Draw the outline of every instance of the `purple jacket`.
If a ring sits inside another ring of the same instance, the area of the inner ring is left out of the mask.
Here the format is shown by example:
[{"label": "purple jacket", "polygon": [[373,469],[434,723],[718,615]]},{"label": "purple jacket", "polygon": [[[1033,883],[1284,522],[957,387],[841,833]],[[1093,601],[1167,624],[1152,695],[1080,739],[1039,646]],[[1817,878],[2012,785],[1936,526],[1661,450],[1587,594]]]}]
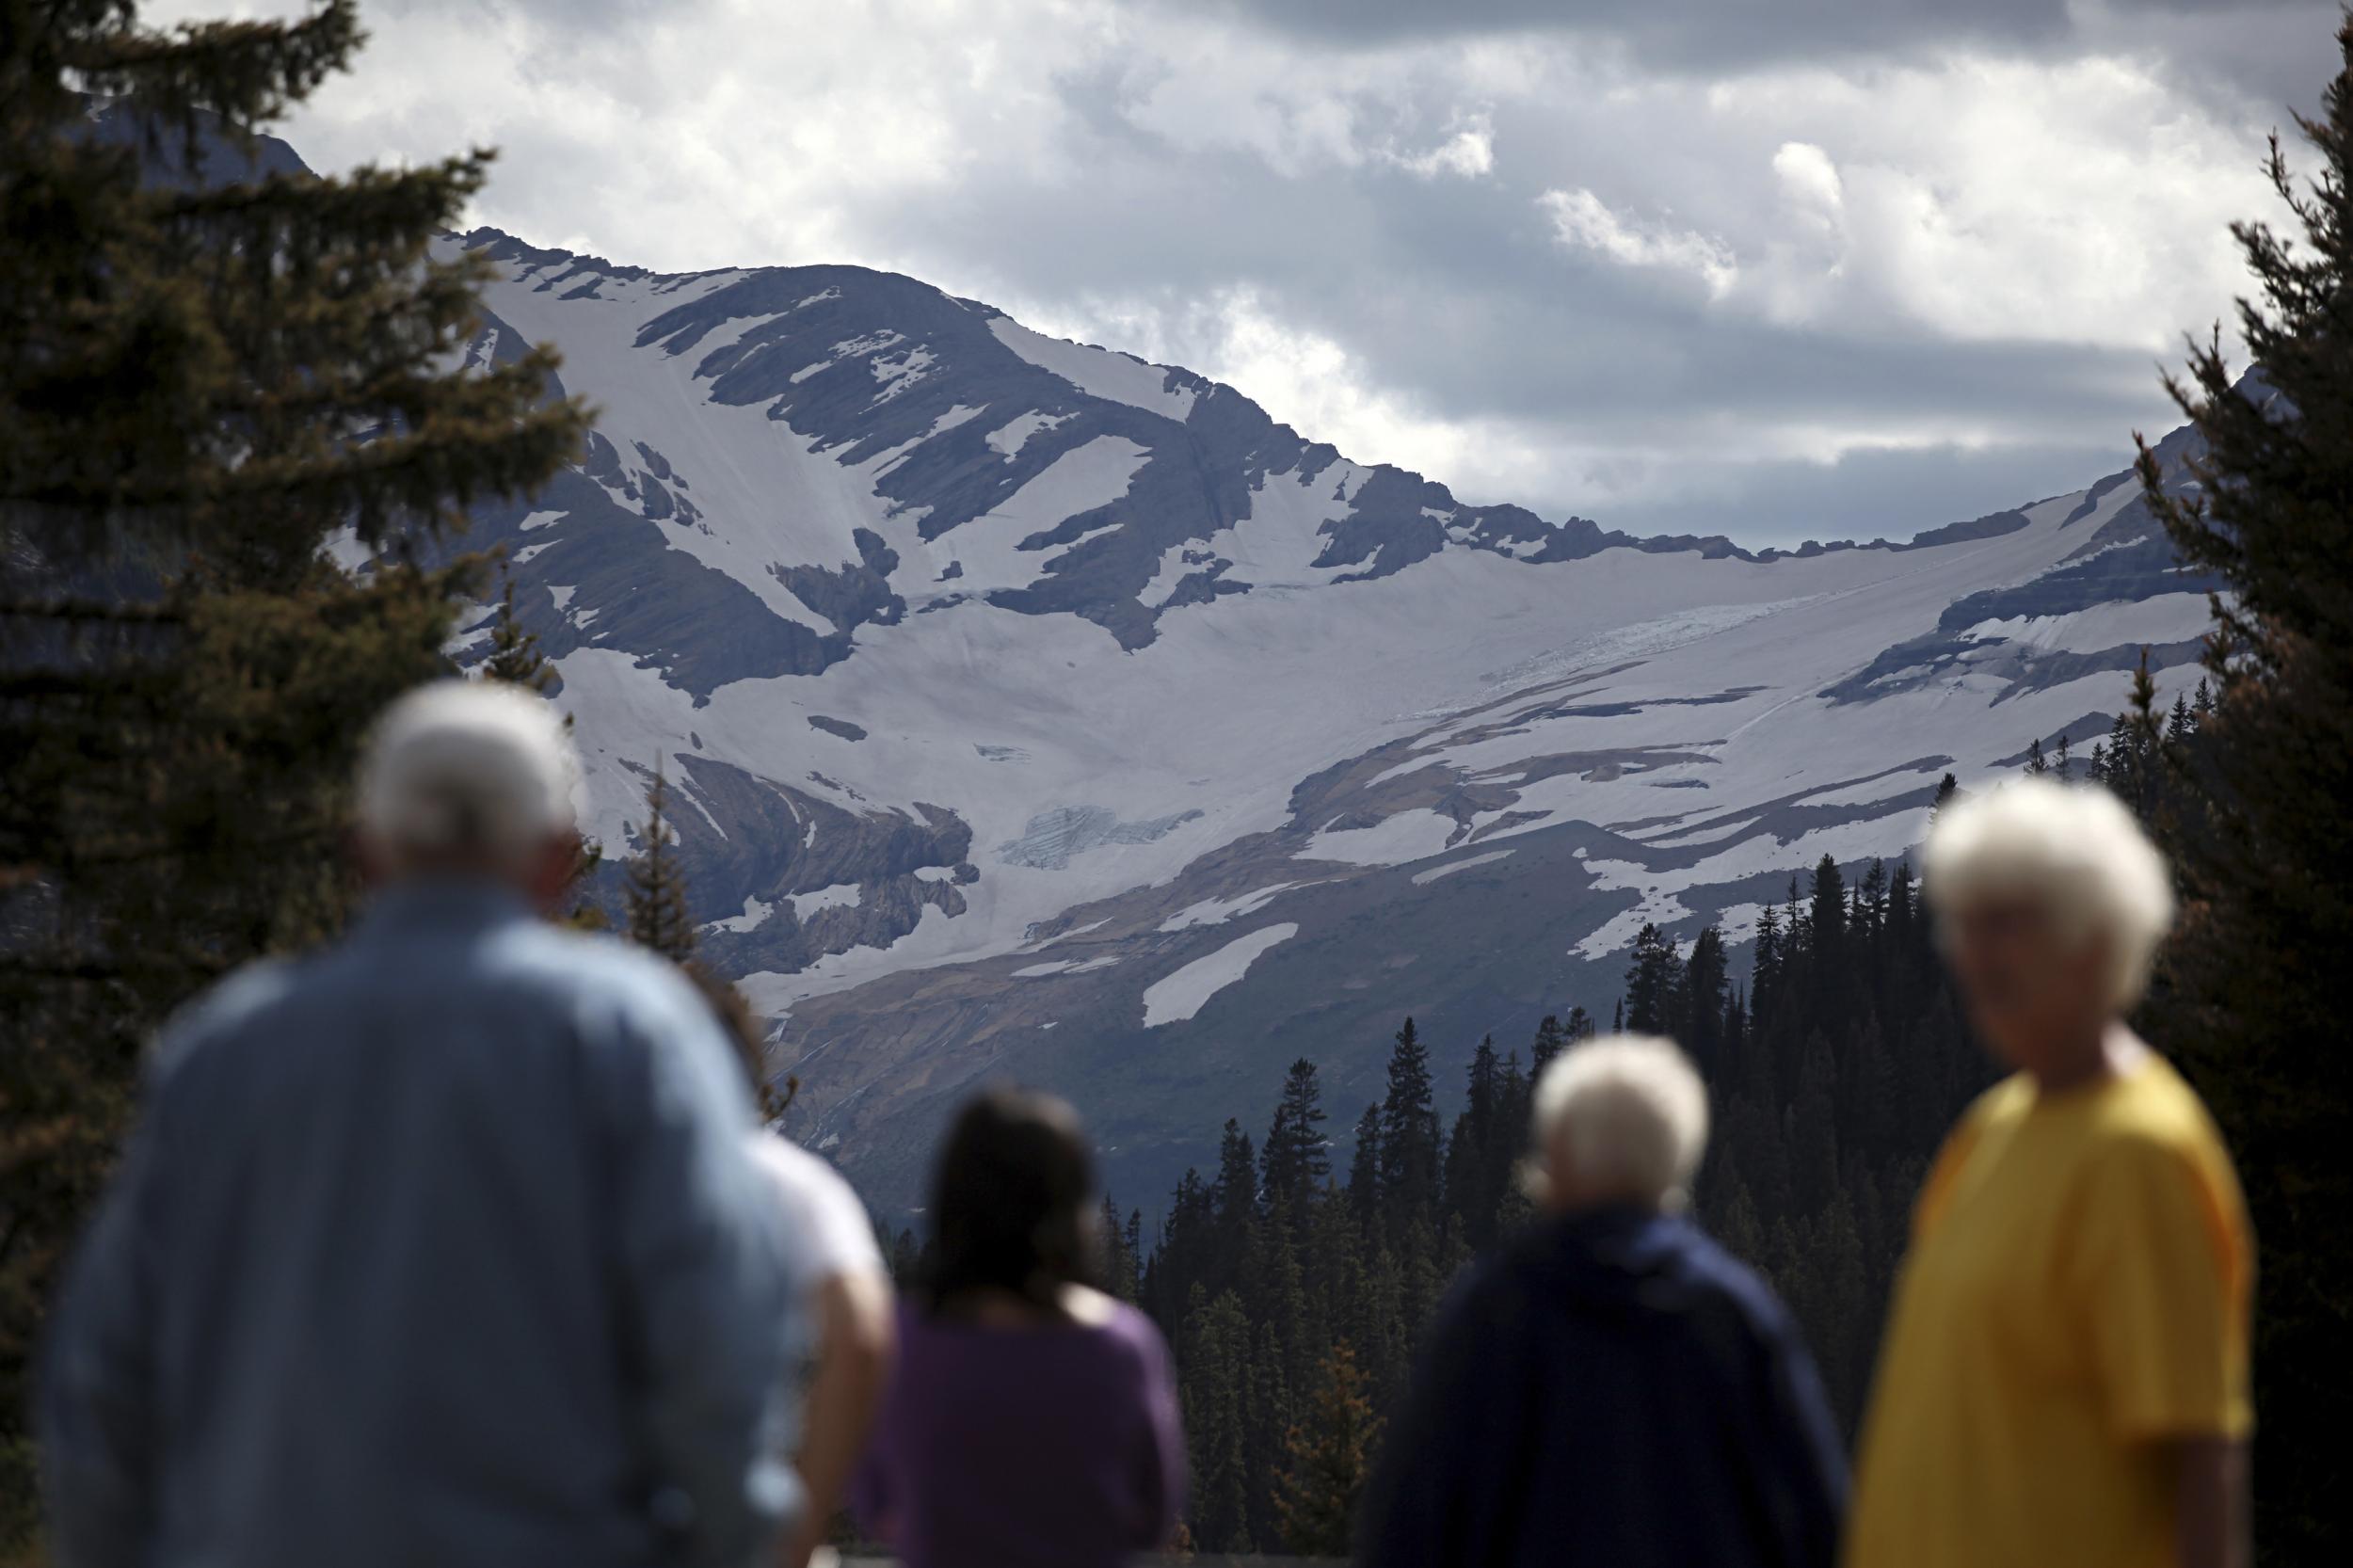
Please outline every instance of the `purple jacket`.
[{"label": "purple jacket", "polygon": [[1108,1568],[1168,1540],[1182,1499],[1185,1450],[1171,1358],[1159,1331],[1139,1312],[1124,1304],[1100,1327],[1047,1325],[1012,1329],[935,1320],[912,1305],[902,1305],[898,1356],[872,1440],[853,1487],[852,1505],[865,1531],[893,1544],[907,1568]]}]

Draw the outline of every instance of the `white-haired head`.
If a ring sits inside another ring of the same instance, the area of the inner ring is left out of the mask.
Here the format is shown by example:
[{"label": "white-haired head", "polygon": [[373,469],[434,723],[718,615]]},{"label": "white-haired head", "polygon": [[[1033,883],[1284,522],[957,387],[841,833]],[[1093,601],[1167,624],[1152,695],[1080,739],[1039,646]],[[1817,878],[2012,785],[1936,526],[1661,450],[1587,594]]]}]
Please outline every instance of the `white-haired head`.
[{"label": "white-haired head", "polygon": [[1923,856],[1924,893],[1940,920],[1949,925],[1974,909],[2000,903],[2030,905],[2045,914],[2057,939],[2075,952],[2096,943],[2105,959],[2104,1005],[2114,1015],[2135,1006],[2146,986],[2153,956],[2174,919],[2174,901],[2166,863],[2124,805],[2105,789],[2025,777],[1946,806],[1929,835]]},{"label": "white-haired head", "polygon": [[1547,1066],[1533,1088],[1532,1140],[1542,1160],[1536,1198],[1556,1208],[1586,1208],[1611,1203],[1669,1209],[1682,1207],[1705,1150],[1709,1118],[1705,1090],[1690,1062],[1673,1041],[1657,1037],[1621,1034],[1595,1039],[1566,1050]]},{"label": "white-haired head", "polygon": [[378,720],[368,744],[359,780],[359,823],[372,851],[391,870],[468,870],[500,875],[527,869],[551,843],[573,830],[572,789],[578,771],[576,755],[559,714],[546,699],[509,683],[453,679],[417,689],[394,701]]}]

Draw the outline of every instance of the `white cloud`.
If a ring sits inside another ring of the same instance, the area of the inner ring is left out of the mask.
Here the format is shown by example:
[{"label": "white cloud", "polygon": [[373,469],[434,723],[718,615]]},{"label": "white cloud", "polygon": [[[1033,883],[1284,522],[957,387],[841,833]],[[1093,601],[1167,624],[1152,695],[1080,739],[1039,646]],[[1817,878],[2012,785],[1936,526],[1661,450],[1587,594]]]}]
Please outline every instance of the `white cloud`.
[{"label": "white cloud", "polygon": [[1785,199],[1796,212],[1811,216],[1825,226],[1834,226],[1843,205],[1843,186],[1834,165],[1821,148],[1802,141],[1784,142],[1770,163]]},{"label": "white cloud", "polygon": [[1696,232],[1677,230],[1664,225],[1622,218],[1588,189],[1550,190],[1538,197],[1538,205],[1549,215],[1559,240],[1565,246],[1597,252],[1621,265],[1692,274],[1705,281],[1710,297],[1722,297],[1738,280],[1738,268],[1728,248],[1721,241]]},{"label": "white cloud", "polygon": [[1785,137],[1772,162],[1778,205],[1759,226],[1756,249],[1773,264],[1749,270],[1774,318],[1864,331],[1919,329],[1944,341],[2027,340],[2165,352],[2185,328],[2220,313],[2243,275],[2227,226],[2233,218],[2276,211],[2249,172],[2259,127],[2180,96],[2158,62],[2118,56],[2052,63],[1960,56],[1933,65],[1842,75],[1812,68],[1721,83],[1708,91],[1708,107],[1730,143]]},{"label": "white cloud", "polygon": [[1494,168],[1494,139],[1492,126],[1485,115],[1477,115],[1461,123],[1442,141],[1422,153],[1411,155],[1391,154],[1401,168],[1426,179],[1448,175],[1464,178],[1481,178],[1491,173]]},{"label": "white cloud", "polygon": [[[1793,466],[1920,458],[1931,505],[1986,509],[1944,463],[1959,454],[2010,480],[2031,451],[2121,452],[2128,430],[2169,422],[2150,364],[2245,287],[2225,224],[2270,211],[2255,161],[2280,106],[2241,94],[2185,92],[2184,79],[2227,43],[2245,80],[2325,51],[2328,20],[2179,23],[2197,56],[2169,56],[2141,18],[2079,0],[2087,28],[2044,49],[1951,42],[1898,55],[1651,70],[1606,38],[1564,32],[1305,37],[1202,9],[1093,0],[872,0],[828,6],[760,0],[380,0],[356,75],[332,81],[289,128],[304,155],[327,168],[496,143],[504,155],[472,216],[530,239],[662,268],[848,261],[904,272],[1003,307],[1032,325],[1213,374],[1354,456],[1417,466],[1469,496],[1616,520],[1713,510],[1757,537],[1814,529],[1788,488]],[[160,0],[152,18],[296,9],[295,1]]]}]

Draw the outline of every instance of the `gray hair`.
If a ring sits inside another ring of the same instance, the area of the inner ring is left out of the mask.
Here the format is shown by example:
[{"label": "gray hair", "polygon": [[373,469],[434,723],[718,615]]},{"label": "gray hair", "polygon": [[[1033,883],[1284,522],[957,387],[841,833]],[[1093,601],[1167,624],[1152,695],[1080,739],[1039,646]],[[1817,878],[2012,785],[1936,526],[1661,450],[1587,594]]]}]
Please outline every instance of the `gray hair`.
[{"label": "gray hair", "polygon": [[1596,1039],[1566,1050],[1544,1070],[1533,1091],[1532,1133],[1546,1173],[1557,1177],[1574,1177],[1586,1188],[1667,1210],[1683,1207],[1708,1138],[1709,1112],[1705,1089],[1690,1062],[1671,1039],[1621,1033]]},{"label": "gray hair", "polygon": [[2109,955],[2108,1003],[2117,1014],[2131,1009],[2144,991],[2156,950],[2173,922],[2175,904],[2166,862],[2124,805],[2105,789],[2025,777],[1947,806],[1940,815],[1923,852],[1924,895],[1938,916],[1949,917],[1990,899],[2019,898],[2049,912],[2064,940],[2078,945],[2104,940]]},{"label": "gray hair", "polygon": [[580,770],[561,716],[546,699],[508,683],[457,679],[440,681],[406,694],[385,710],[371,736],[359,778],[359,815],[363,831],[396,856],[510,864],[575,824],[571,795]]}]

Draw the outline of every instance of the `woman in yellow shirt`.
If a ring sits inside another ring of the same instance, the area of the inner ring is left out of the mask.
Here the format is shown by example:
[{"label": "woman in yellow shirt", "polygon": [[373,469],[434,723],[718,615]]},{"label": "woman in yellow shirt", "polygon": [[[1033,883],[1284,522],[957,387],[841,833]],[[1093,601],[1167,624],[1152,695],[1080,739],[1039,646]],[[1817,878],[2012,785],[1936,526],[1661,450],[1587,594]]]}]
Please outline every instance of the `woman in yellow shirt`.
[{"label": "woman in yellow shirt", "polygon": [[1951,1135],[1922,1189],[1862,1442],[1846,1557],[1849,1568],[2236,1568],[2246,1561],[2245,1444],[2252,1425],[2247,1369],[2253,1249],[2229,1154],[2194,1091],[2120,1019],[2138,1000],[2173,908],[2164,863],[2122,806],[2105,791],[2025,780],[1947,808],[1928,841],[1924,882],[1959,988],[1980,1037],[2016,1073],[1980,1098]]}]

